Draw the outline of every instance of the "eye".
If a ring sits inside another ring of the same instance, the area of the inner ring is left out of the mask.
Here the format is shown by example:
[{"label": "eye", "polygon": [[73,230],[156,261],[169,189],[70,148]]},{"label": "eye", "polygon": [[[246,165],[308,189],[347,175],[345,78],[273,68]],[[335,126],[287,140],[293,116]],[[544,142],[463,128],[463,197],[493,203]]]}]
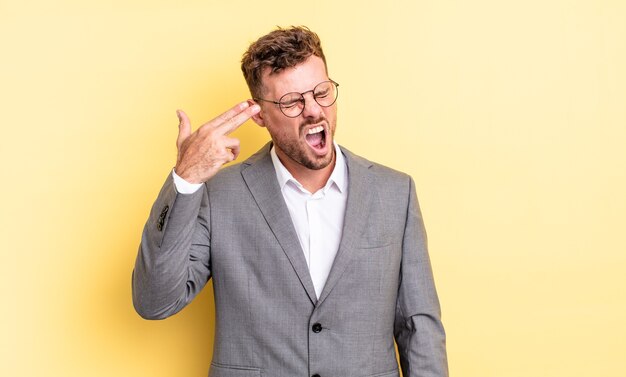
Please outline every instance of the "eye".
[{"label": "eye", "polygon": [[283,108],[291,108],[298,105],[297,104],[301,101],[297,100],[291,100],[287,101],[281,101],[280,104]]},{"label": "eye", "polygon": [[320,90],[314,94],[315,98],[323,98],[329,95],[330,91],[328,88],[327,88]]},{"label": "eye", "polygon": [[328,95],[333,95],[333,86],[332,82],[328,81],[320,83],[316,87],[314,93],[314,97],[317,98],[324,98],[330,96]]},{"label": "eye", "polygon": [[298,105],[302,100],[302,98],[299,94],[295,93],[293,94],[288,94],[284,96],[283,97],[280,101],[280,105],[284,108],[291,108]]}]

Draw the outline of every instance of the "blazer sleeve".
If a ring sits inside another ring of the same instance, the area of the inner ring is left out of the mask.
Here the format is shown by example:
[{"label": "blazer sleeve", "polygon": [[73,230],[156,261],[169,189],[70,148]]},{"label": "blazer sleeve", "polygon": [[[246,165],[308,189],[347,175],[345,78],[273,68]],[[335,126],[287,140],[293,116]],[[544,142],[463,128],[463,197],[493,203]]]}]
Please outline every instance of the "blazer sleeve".
[{"label": "blazer sleeve", "polygon": [[426,235],[413,180],[409,178],[409,199],[403,245],[400,279],[396,309],[396,316],[394,326],[394,334],[398,348],[401,367],[404,377],[448,377],[448,372],[445,339],[445,333],[441,320],[440,306],[434,283],[433,275],[427,248],[427,242]]},{"label": "blazer sleeve", "polygon": [[151,210],[148,220],[145,225],[132,277],[132,293],[135,310],[145,319],[163,319],[176,313],[186,306],[201,290],[210,278],[210,241],[208,196],[206,186],[191,194],[183,194],[177,193],[173,179],[170,173]]}]

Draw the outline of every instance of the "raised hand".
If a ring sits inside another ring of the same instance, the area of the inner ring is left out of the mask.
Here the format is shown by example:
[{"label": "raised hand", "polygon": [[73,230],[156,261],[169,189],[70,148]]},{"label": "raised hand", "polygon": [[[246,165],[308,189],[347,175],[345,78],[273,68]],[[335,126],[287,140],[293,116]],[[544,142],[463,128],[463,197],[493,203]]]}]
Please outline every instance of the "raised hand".
[{"label": "raised hand", "polygon": [[188,116],[181,110],[177,111],[179,122],[179,132],[177,140],[178,155],[175,170],[176,174],[190,183],[201,183],[205,182],[215,175],[224,164],[237,158],[240,146],[240,140],[227,136],[254,115],[260,111],[260,107],[256,104],[251,106],[248,102],[242,102],[205,124],[191,134],[191,126]]}]

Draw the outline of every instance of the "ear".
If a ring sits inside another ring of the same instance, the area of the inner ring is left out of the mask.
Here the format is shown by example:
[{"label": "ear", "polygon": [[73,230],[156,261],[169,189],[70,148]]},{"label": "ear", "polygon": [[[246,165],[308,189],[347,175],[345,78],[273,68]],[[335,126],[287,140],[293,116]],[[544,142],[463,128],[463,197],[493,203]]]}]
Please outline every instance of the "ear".
[{"label": "ear", "polygon": [[[258,125],[261,127],[265,127],[265,125],[263,115],[263,110],[261,109],[258,113],[252,116],[253,121]],[[257,104],[260,106],[262,106],[250,98],[247,101],[250,106]]]}]

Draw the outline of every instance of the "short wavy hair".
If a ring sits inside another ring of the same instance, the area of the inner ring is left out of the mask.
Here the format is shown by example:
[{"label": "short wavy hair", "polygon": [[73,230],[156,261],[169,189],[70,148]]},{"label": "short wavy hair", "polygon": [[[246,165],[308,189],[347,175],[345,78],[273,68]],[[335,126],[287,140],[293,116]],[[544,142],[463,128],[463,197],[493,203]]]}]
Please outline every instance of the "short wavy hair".
[{"label": "short wavy hair", "polygon": [[293,67],[303,62],[313,55],[322,58],[327,71],[325,58],[318,35],[305,26],[292,26],[288,28],[279,28],[260,38],[249,46],[248,50],[243,54],[241,68],[253,99],[262,96],[263,89],[262,76],[266,67],[271,69],[270,74],[281,72],[285,68]]}]

